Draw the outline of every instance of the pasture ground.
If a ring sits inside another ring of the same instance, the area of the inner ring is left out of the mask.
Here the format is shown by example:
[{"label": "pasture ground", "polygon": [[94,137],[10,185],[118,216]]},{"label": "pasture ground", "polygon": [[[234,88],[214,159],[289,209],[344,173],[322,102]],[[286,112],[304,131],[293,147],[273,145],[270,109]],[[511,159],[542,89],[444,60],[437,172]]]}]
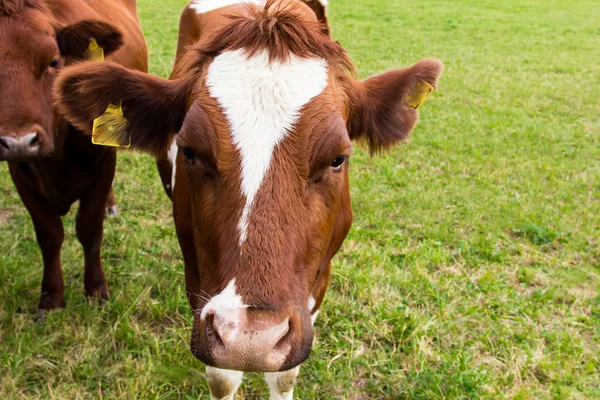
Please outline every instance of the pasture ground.
[{"label": "pasture ground", "polygon": [[[600,29],[598,0],[544,0],[376,1],[332,0],[330,15],[334,36],[349,50],[362,77],[412,63],[424,57],[438,57],[447,64],[440,88],[426,103],[411,142],[373,159],[359,147],[352,158],[351,177],[355,224],[342,250],[335,259],[331,287],[316,326],[317,340],[311,357],[302,369],[297,391],[298,399],[435,399],[440,398],[583,399],[600,398],[600,117]],[[42,273],[41,258],[30,221],[2,164],[0,181],[0,399],[185,399],[208,398],[202,365],[188,351],[192,315],[185,300],[183,268],[167,201],[152,160],[148,156],[121,152],[115,186],[121,215],[106,222],[103,256],[112,299],[102,307],[87,301],[83,292],[82,251],[74,235],[74,212],[66,216],[67,238],[63,251],[67,308],[50,314],[41,324],[34,321]],[[174,58],[179,13],[185,0],[139,0],[139,8],[151,55],[151,72],[167,77]],[[257,375],[249,375],[239,398],[260,399],[269,391]]]}]

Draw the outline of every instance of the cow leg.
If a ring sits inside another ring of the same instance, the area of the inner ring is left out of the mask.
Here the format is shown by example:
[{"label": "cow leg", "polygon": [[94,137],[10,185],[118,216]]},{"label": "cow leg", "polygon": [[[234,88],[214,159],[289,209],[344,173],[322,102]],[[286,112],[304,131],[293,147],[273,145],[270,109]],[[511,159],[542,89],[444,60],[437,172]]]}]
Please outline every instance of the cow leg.
[{"label": "cow leg", "polygon": [[44,264],[44,270],[41,288],[41,295],[38,307],[39,310],[49,310],[65,307],[64,294],[64,283],[61,265],[60,254],[61,249],[64,238],[64,231],[61,218],[48,207],[40,209],[35,213],[30,211],[35,228],[37,240],[42,252]]},{"label": "cow leg", "polygon": [[64,237],[64,231],[62,221],[59,215],[53,211],[52,205],[44,198],[42,194],[27,183],[27,179],[23,179],[18,167],[11,167],[10,171],[17,190],[32,219],[38,243],[41,250],[44,264],[44,269],[41,287],[41,296],[38,306],[38,310],[50,310],[65,307],[64,294],[64,284],[60,257],[60,253]]},{"label": "cow leg", "polygon": [[118,215],[118,210],[114,193],[112,186],[111,186],[106,205],[106,216],[109,217]]},{"label": "cow leg", "polygon": [[273,373],[265,373],[264,375],[270,390],[270,400],[292,400],[294,387],[299,373],[300,368],[299,366],[288,371]]},{"label": "cow leg", "polygon": [[103,235],[103,226],[105,202],[101,200],[107,198],[103,195],[100,199],[89,194],[87,194],[80,199],[80,205],[76,223],[77,236],[84,249],[84,286],[87,295],[91,297],[96,296],[104,300],[108,299],[107,287],[101,262],[100,251]]},{"label": "cow leg", "polygon": [[112,154],[106,162],[102,164],[102,168],[93,183],[83,194],[80,198],[80,203],[76,223],[77,236],[84,249],[84,285],[87,296],[97,297],[103,300],[108,300],[108,292],[101,260],[100,252],[103,235],[103,227],[105,207],[110,192],[115,169],[115,161],[116,155]]},{"label": "cow leg", "polygon": [[214,367],[206,366],[206,375],[211,395],[211,400],[233,400],[235,394],[242,382],[243,372],[237,371],[219,369]]}]

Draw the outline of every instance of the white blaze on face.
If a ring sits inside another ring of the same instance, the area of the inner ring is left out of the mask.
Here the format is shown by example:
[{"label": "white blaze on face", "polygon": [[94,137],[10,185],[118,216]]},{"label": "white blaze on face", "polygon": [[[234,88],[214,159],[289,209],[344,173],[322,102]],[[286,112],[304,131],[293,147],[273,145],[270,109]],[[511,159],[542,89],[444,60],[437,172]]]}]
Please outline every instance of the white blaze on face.
[{"label": "white blaze on face", "polygon": [[228,316],[235,317],[240,309],[248,308],[248,305],[244,304],[241,297],[236,293],[235,278],[233,278],[223,291],[217,295],[211,298],[209,302],[204,307],[201,313],[201,319],[205,319],[209,312],[213,312],[218,315],[225,317]]},{"label": "white blaze on face", "polygon": [[228,6],[238,4],[251,4],[260,5],[264,3],[260,0],[195,0],[190,3],[189,7],[195,10],[198,14],[202,14],[211,11]]},{"label": "white blaze on face", "polygon": [[304,59],[292,55],[289,62],[270,62],[266,50],[249,59],[243,49],[223,53],[215,58],[209,69],[206,81],[211,96],[217,99],[229,122],[233,141],[241,156],[241,190],[246,200],[238,226],[240,234],[240,246],[246,241],[248,220],[255,197],[269,168],[273,152],[278,144],[290,133],[298,120],[300,110],[313,98],[321,93],[327,85],[327,62],[322,59]]},{"label": "white blaze on face", "polygon": [[176,159],[178,152],[178,147],[176,143],[176,140],[177,136],[174,136],[171,146],[168,153],[168,158],[171,164],[172,168],[172,176],[170,189],[173,193],[175,187],[176,171]]},{"label": "white blaze on face", "polygon": [[329,6],[328,5],[328,0],[318,0],[321,5],[325,7]]}]

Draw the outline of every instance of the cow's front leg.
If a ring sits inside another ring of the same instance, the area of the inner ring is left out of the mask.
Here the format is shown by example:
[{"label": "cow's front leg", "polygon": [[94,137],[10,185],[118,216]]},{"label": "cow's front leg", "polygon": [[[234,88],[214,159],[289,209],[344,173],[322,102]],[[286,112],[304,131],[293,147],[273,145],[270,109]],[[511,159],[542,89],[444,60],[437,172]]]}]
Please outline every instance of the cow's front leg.
[{"label": "cow's front leg", "polygon": [[[33,221],[37,239],[43,256],[44,269],[41,287],[41,295],[38,307],[39,311],[46,311],[65,306],[64,295],[64,284],[61,266],[60,253],[64,237],[63,225],[60,216],[54,211],[51,204],[28,178],[30,173],[27,165],[20,166],[14,165],[9,165],[10,172],[18,192]],[[27,172],[21,172],[23,168]]]},{"label": "cow's front leg", "polygon": [[211,394],[211,400],[233,400],[235,394],[242,382],[243,372],[237,371],[227,370],[206,366],[206,376]]},{"label": "cow's front leg", "polygon": [[102,300],[108,300],[108,291],[101,260],[101,246],[103,238],[103,226],[105,215],[105,208],[112,186],[116,161],[116,153],[109,153],[102,163],[98,163],[101,167],[95,177],[94,181],[80,197],[80,203],[76,223],[77,236],[84,249],[84,285],[86,293],[89,297],[96,297]]},{"label": "cow's front leg", "polygon": [[264,374],[270,390],[270,400],[292,400],[294,387],[299,373],[300,368],[299,366],[288,371],[273,373],[266,373]]}]

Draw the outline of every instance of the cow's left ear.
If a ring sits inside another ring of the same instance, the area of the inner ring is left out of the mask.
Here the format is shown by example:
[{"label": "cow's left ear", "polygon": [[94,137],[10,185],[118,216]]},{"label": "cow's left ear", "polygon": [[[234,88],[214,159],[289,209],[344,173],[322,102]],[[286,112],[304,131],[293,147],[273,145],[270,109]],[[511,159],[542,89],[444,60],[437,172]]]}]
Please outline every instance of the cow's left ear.
[{"label": "cow's left ear", "polygon": [[91,42],[95,40],[99,47],[103,49],[105,56],[117,50],[123,43],[122,33],[116,28],[109,24],[100,21],[92,20],[87,20],[57,29],[57,39],[59,48],[62,56],[77,59],[83,59],[87,58],[87,52]]},{"label": "cow's left ear", "polygon": [[391,71],[371,77],[360,83],[348,88],[349,106],[348,123],[348,131],[352,140],[363,140],[368,143],[371,153],[376,153],[387,148],[408,137],[417,122],[419,114],[417,109],[425,99],[437,86],[437,81],[443,70],[443,64],[437,59],[424,59],[412,66],[404,69]]}]

